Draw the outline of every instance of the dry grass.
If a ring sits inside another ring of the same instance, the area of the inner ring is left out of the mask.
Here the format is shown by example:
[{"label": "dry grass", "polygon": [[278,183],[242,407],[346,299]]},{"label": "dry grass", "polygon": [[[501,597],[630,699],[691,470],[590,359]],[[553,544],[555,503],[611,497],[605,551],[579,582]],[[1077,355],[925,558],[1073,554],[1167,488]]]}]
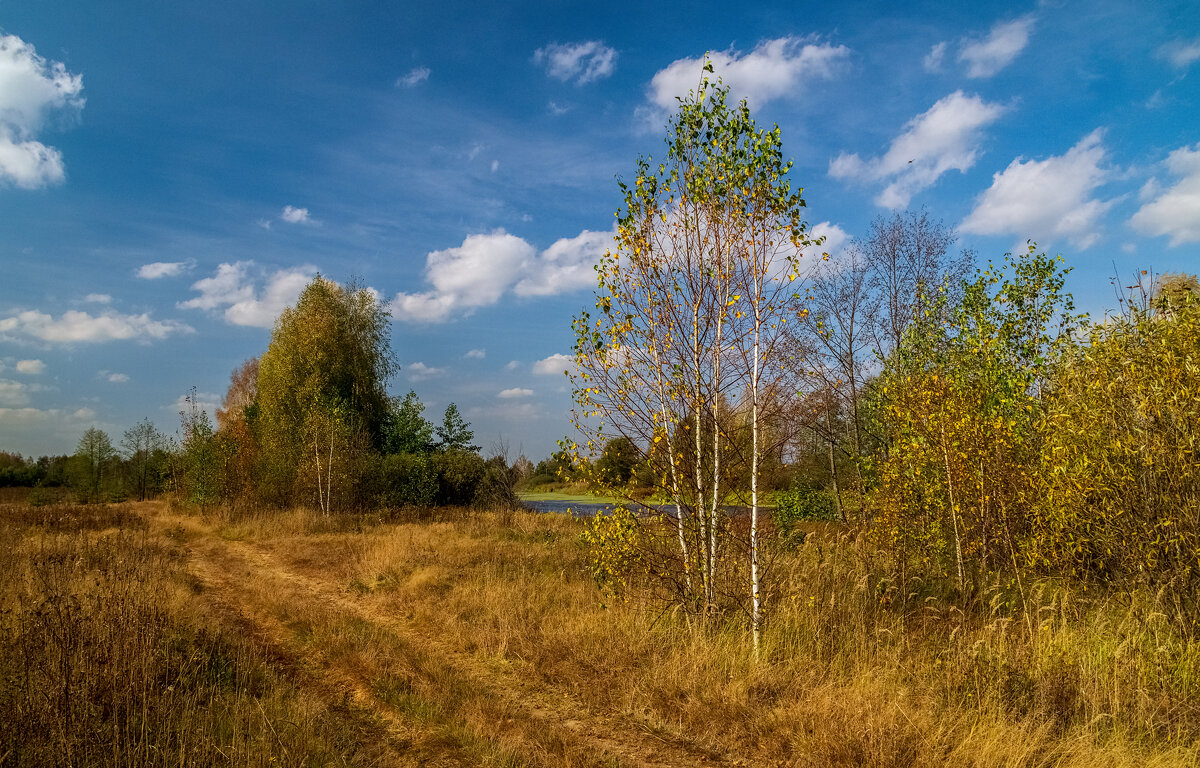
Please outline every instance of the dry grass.
[{"label": "dry grass", "polygon": [[347,718],[301,692],[288,677],[288,670],[246,637],[213,618],[197,600],[195,583],[186,572],[183,552],[175,541],[149,533],[145,521],[128,506],[33,507],[0,506],[0,573],[4,573],[0,605],[0,766],[99,765],[230,765],[247,766],[364,764],[376,762],[370,746],[359,742],[360,733],[346,727]]},{"label": "dry grass", "polygon": [[1173,631],[1154,595],[1109,595],[1090,601],[1047,583],[1034,590],[1036,625],[1032,634],[997,601],[994,614],[970,617],[929,604],[901,611],[891,604],[886,580],[873,577],[865,542],[830,531],[777,561],[775,607],[766,639],[765,662],[754,663],[740,623],[700,633],[674,619],[604,598],[590,582],[575,521],[553,516],[520,515],[506,524],[484,514],[460,523],[400,527],[365,538],[357,561],[339,557],[339,575],[466,652],[506,661],[528,676],[577,693],[590,709],[623,713],[651,729],[694,740],[717,753],[799,765],[1196,765],[1200,732],[1200,644]]},{"label": "dry grass", "polygon": [[[555,766],[733,764],[815,766],[1194,766],[1200,764],[1200,644],[1180,632],[1160,594],[1086,596],[1047,582],[1030,591],[1032,625],[1010,610],[1009,593],[997,587],[991,608],[971,617],[915,596],[903,610],[863,540],[829,529],[775,560],[773,606],[761,661],[750,658],[746,633],[737,620],[699,631],[678,618],[605,597],[591,582],[576,520],[514,512],[417,514],[398,520],[322,517],[306,512],[196,516],[154,507],[134,507],[148,522],[132,522],[110,507],[116,528],[78,512],[30,518],[33,513],[7,508],[0,532],[0,572],[20,575],[5,582],[2,707],[18,714],[0,727],[0,765],[103,764],[190,762],[203,765],[386,763]],[[330,707],[329,688],[344,692],[345,707]]]}]

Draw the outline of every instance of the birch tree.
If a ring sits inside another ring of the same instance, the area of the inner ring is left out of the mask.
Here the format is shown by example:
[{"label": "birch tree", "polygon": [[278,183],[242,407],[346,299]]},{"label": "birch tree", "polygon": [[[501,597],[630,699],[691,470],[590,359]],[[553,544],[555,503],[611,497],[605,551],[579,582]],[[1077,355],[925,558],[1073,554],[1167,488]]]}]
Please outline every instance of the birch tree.
[{"label": "birch tree", "polygon": [[[791,164],[783,161],[779,129],[758,130],[745,103],[729,106],[727,89],[703,79],[668,124],[666,160],[656,166],[647,158],[639,159],[634,182],[620,184],[624,197],[614,245],[599,264],[595,310],[576,317],[574,391],[580,440],[571,446],[578,454],[595,455],[614,437],[628,438],[652,467],[660,495],[669,500],[666,510],[656,509],[671,526],[675,552],[640,541],[641,554],[652,553],[660,559],[642,566],[686,608],[707,615],[725,607],[731,554],[724,509],[729,491],[729,461],[745,461],[750,465],[751,533],[745,545],[749,562],[747,601],[751,622],[757,642],[761,618],[757,531],[759,458],[767,447],[759,442],[767,387],[776,377],[781,331],[797,254],[808,242],[800,211],[805,202],[786,180]],[[751,447],[746,457],[729,438],[730,402],[749,402]],[[628,518],[616,527],[621,542],[631,542]],[[643,525],[645,536],[663,528]],[[615,557],[627,563],[627,552]]]},{"label": "birch tree", "polygon": [[[295,306],[284,310],[277,321],[270,345],[259,361],[255,393],[256,427],[260,440],[260,483],[267,483],[275,502],[287,501],[295,494],[317,493],[318,506],[326,512],[337,496],[329,484],[353,475],[351,464],[365,449],[381,447],[391,405],[385,387],[396,366],[390,344],[390,320],[373,292],[352,285],[343,287],[318,275],[303,291]],[[335,464],[346,472],[333,471]]]}]

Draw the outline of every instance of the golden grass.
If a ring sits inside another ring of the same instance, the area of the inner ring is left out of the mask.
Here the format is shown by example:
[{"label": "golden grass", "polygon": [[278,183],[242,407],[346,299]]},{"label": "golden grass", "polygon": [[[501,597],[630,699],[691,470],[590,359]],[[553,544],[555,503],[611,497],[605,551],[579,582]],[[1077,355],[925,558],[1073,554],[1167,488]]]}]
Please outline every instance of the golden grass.
[{"label": "golden grass", "polygon": [[[772,606],[761,662],[751,659],[746,631],[737,618],[700,630],[681,618],[604,596],[590,580],[578,522],[562,516],[456,510],[395,520],[319,516],[309,512],[196,516],[149,506],[132,507],[146,521],[109,528],[78,512],[86,532],[70,531],[61,515],[29,520],[25,511],[5,508],[0,534],[0,572],[23,574],[5,582],[2,706],[21,715],[0,728],[0,765],[111,763],[109,752],[163,765],[185,752],[193,764],[382,763],[574,766],[732,764],[807,766],[1194,766],[1200,764],[1200,642],[1180,631],[1161,593],[1087,595],[1049,582],[1032,589],[1031,625],[997,597],[990,610],[967,616],[932,599],[900,609],[865,540],[828,528],[774,560]],[[52,595],[75,596],[81,634],[129,649],[111,673],[81,649],[73,663],[92,710],[62,701],[55,651],[39,656],[32,639],[55,636],[34,614]],[[37,659],[39,708],[12,703],[27,695],[15,681],[22,664]],[[63,716],[110,735],[91,741],[51,726]],[[58,552],[71,567],[39,565],[37,552]],[[349,698],[345,708],[331,705],[330,689]],[[17,736],[41,728],[36,747]],[[349,722],[358,747],[337,734]]]}]

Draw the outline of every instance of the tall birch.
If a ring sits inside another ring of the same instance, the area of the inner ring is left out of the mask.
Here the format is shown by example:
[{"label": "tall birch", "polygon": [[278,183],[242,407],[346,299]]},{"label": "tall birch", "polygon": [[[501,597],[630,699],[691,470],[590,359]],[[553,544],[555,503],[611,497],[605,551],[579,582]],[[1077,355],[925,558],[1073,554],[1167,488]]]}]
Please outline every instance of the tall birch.
[{"label": "tall birch", "polygon": [[[581,456],[591,456],[613,436],[628,437],[651,462],[659,492],[670,504],[649,511],[670,517],[677,549],[671,563],[657,562],[645,569],[667,584],[684,607],[708,615],[737,604],[748,604],[757,648],[762,616],[758,539],[760,457],[768,447],[761,434],[766,412],[763,395],[779,381],[782,331],[798,254],[809,243],[800,213],[804,199],[785,180],[791,164],[783,162],[779,130],[758,130],[745,103],[728,105],[727,89],[704,78],[669,123],[666,161],[656,166],[644,158],[638,161],[636,181],[620,184],[624,197],[613,247],[599,263],[595,310],[576,317],[575,422],[582,436],[573,446]],[[751,525],[749,541],[736,544],[749,552],[750,576],[746,602],[729,594],[727,505],[731,491],[728,478],[739,461],[750,465]],[[750,402],[751,450],[747,457],[729,437],[728,402]]]}]

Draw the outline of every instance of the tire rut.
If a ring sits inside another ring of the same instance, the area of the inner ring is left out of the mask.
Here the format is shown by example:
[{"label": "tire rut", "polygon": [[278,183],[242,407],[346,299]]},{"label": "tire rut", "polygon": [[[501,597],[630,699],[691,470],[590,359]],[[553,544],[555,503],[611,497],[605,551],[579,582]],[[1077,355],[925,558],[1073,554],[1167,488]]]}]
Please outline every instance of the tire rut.
[{"label": "tire rut", "polygon": [[[614,758],[621,765],[655,768],[730,764],[723,756],[672,736],[660,736],[641,724],[622,718],[591,712],[569,694],[532,680],[493,669],[476,657],[454,650],[334,583],[303,574],[286,565],[262,544],[219,540],[208,533],[192,550],[200,579],[223,585],[222,591],[253,624],[266,630],[274,645],[288,646],[287,638],[295,633],[268,610],[253,610],[234,586],[232,575],[239,564],[249,579],[268,579],[285,587],[288,597],[320,605],[389,633],[419,656],[412,665],[420,675],[450,675],[459,684],[477,693],[484,706],[506,713],[504,727],[521,731],[535,749],[522,757],[533,763],[547,765],[612,765]],[[375,713],[386,723],[393,740],[410,742],[419,737],[411,723],[374,692],[368,680],[326,662],[319,671],[335,680],[337,689],[348,691],[356,704]],[[491,742],[491,736],[477,733],[480,738]],[[277,602],[286,596],[277,592]]]}]

